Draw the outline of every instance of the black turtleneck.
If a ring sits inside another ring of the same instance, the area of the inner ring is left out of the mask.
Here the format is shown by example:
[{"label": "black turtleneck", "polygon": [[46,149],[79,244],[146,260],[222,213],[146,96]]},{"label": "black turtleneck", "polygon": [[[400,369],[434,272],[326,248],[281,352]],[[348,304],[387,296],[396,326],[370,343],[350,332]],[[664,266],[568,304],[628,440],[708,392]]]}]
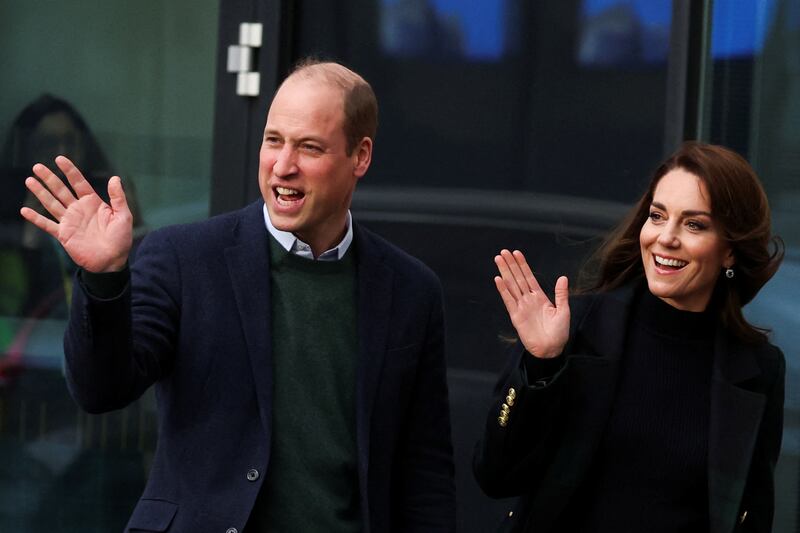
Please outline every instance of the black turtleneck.
[{"label": "black turtleneck", "polygon": [[598,533],[605,532],[690,532],[708,530],[707,466],[710,384],[715,323],[712,312],[697,313],[678,310],[654,296],[644,287],[639,292],[635,301],[627,336],[614,404],[591,469],[564,516],[561,531]]}]

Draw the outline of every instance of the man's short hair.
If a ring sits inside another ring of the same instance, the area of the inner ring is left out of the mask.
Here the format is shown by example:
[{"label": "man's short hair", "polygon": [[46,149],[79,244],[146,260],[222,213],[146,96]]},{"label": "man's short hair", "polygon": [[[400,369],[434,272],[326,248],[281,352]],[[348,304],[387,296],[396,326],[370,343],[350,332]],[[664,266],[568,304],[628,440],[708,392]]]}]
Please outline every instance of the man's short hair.
[{"label": "man's short hair", "polygon": [[312,58],[306,58],[297,63],[287,79],[297,76],[308,79],[320,79],[330,85],[340,88],[343,93],[344,121],[343,128],[346,139],[348,156],[352,153],[364,137],[368,137],[374,141],[377,132],[378,116],[378,106],[376,97],[370,85],[363,77],[339,63],[322,61]]}]

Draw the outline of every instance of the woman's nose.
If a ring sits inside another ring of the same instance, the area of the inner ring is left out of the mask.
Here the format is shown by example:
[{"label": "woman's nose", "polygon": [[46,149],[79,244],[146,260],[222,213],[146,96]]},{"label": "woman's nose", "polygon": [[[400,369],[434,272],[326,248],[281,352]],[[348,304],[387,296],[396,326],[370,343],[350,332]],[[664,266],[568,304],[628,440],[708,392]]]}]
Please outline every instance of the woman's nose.
[{"label": "woman's nose", "polygon": [[657,240],[660,245],[667,247],[674,248],[680,245],[679,239],[677,233],[677,229],[674,224],[668,223],[667,225],[663,226]]}]

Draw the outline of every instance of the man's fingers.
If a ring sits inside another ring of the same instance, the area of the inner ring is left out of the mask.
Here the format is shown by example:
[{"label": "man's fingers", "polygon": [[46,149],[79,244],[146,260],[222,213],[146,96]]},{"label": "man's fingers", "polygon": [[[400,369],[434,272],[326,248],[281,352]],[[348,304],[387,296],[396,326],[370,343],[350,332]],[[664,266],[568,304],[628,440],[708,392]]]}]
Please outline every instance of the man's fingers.
[{"label": "man's fingers", "polygon": [[129,211],[125,193],[119,176],[114,176],[109,180],[108,187],[108,191],[111,208],[115,213]]},{"label": "man's fingers", "polygon": [[49,191],[51,195],[59,201],[64,207],[68,207],[75,199],[72,193],[62,180],[46,166],[40,163],[36,163],[32,168],[34,175],[39,178]]},{"label": "man's fingers", "polygon": [[555,301],[557,309],[569,312],[569,295],[568,278],[565,276],[560,276],[556,282],[555,291]]},{"label": "man's fingers", "polygon": [[78,198],[88,195],[96,194],[94,190],[86,179],[82,173],[72,161],[63,155],[58,155],[55,160],[56,164],[66,177]]},{"label": "man's fingers", "polygon": [[58,224],[30,208],[28,207],[22,207],[20,213],[25,219],[44,231],[56,238],[58,238]]},{"label": "man's fingers", "polygon": [[54,197],[50,189],[44,187],[40,181],[32,177],[28,177],[25,181],[26,187],[31,191],[41,204],[56,220],[60,220],[64,213],[65,209],[64,204],[55,197]]}]

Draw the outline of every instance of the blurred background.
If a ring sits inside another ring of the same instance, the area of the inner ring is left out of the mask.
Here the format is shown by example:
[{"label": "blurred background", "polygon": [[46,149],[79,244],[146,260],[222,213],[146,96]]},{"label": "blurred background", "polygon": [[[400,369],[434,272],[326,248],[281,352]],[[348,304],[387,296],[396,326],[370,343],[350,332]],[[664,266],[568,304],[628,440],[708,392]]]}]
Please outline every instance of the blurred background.
[{"label": "blurred background", "polygon": [[[119,174],[134,205],[137,238],[162,225],[200,220],[257,199],[257,155],[267,108],[277,84],[296,59],[309,55],[343,62],[365,76],[377,93],[381,109],[374,161],[354,200],[354,217],[431,265],[444,283],[448,324],[449,379],[456,455],[460,531],[489,532],[511,504],[483,497],[471,476],[471,453],[481,430],[495,376],[505,357],[500,337],[512,331],[492,284],[494,254],[503,246],[523,249],[547,286],[563,273],[574,276],[599,239],[639,197],[655,166],[685,138],[727,144],[747,157],[760,174],[772,204],[774,229],[787,243],[784,266],[745,312],[753,323],[773,329],[772,339],[787,355],[784,449],[777,470],[776,532],[800,532],[800,167],[800,3],[790,0],[354,0],[341,3],[316,0],[83,0],[79,2],[6,0],[0,3],[0,265],[0,531],[105,533],[122,529],[142,489],[156,441],[156,413],[152,392],[122,411],[97,416],[80,413],[64,384],[62,340],[74,267],[51,239],[23,226],[18,206],[33,203],[22,184],[33,163],[65,153],[78,162],[101,191],[110,175]],[[243,43],[251,61],[238,69],[260,75],[229,73],[229,46]],[[240,37],[240,23],[261,23],[262,44]]]}]

